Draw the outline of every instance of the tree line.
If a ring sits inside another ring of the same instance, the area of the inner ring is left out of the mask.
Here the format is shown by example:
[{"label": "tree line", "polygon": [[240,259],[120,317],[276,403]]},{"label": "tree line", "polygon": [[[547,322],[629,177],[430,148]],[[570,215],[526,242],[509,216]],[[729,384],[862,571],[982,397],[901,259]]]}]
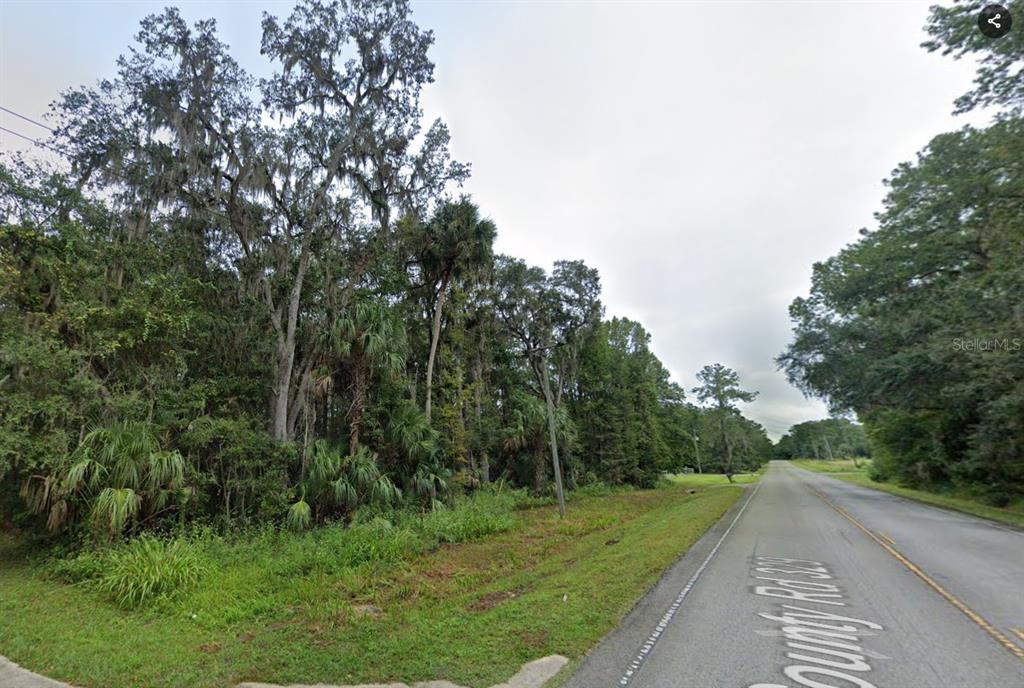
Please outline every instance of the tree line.
[{"label": "tree line", "polygon": [[1024,495],[1024,117],[1024,33],[1015,31],[993,41],[977,31],[975,4],[932,8],[926,49],[978,60],[974,88],[956,101],[957,113],[988,107],[995,113],[988,127],[967,127],[935,137],[913,162],[901,163],[893,172],[875,231],[861,230],[861,239],[814,267],[810,296],[794,300],[790,308],[796,339],[778,359],[791,381],[810,394],[825,398],[836,412],[854,411],[864,423],[873,448],[875,475],[918,485],[960,485],[980,490],[1000,505]]},{"label": "tree line", "polygon": [[174,8],[144,19],[135,44],[118,61],[117,77],[63,93],[52,108],[57,127],[48,145],[62,153],[64,167],[16,157],[0,164],[0,508],[6,520],[58,533],[123,535],[194,520],[229,527],[262,520],[300,528],[368,506],[437,508],[450,495],[500,481],[546,493],[555,479],[552,457],[557,449],[567,488],[595,482],[651,486],[662,472],[685,469],[736,473],[763,463],[772,449],[762,427],[741,416],[734,403],[752,399],[733,371],[716,364],[703,369],[693,405],[650,349],[650,335],[637,321],[604,317],[599,273],[579,260],[557,261],[550,271],[493,251],[497,227],[467,196],[452,195],[471,170],[449,154],[449,131],[441,120],[424,124],[419,94],[433,79],[432,34],[415,25],[404,0],[327,3],[305,0],[285,19],[264,15],[261,53],[275,65],[271,77],[257,80],[239,66],[209,20],[189,25]]},{"label": "tree line", "polygon": [[789,459],[812,458],[819,460],[829,460],[853,458],[867,458],[871,456],[871,450],[865,431],[864,426],[844,418],[830,418],[821,420],[808,421],[793,425],[774,446],[773,457],[780,459]]}]

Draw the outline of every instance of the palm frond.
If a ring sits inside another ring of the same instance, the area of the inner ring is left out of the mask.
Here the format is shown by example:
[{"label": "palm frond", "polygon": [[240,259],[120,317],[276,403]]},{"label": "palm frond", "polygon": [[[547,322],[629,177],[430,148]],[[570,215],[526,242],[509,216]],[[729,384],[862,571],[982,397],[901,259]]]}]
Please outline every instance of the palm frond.
[{"label": "palm frond", "polygon": [[382,475],[375,480],[372,486],[370,494],[370,501],[375,504],[386,505],[396,504],[401,498],[401,490],[393,483],[389,477]]},{"label": "palm frond", "polygon": [[296,531],[305,529],[310,525],[312,518],[312,512],[310,506],[303,498],[291,505],[287,513],[286,520],[287,527]]},{"label": "palm frond", "polygon": [[352,455],[349,460],[349,467],[348,471],[351,481],[360,492],[366,492],[372,489],[373,486],[380,474],[374,456],[364,447],[360,447],[356,454]]},{"label": "palm frond", "polygon": [[148,491],[156,491],[162,488],[173,490],[179,488],[184,482],[185,461],[180,453],[176,451],[160,451],[150,454],[148,461],[148,469],[145,483]]},{"label": "palm frond", "polygon": [[346,477],[342,476],[331,483],[332,494],[335,504],[347,509],[352,509],[356,507],[358,500],[356,489]]},{"label": "palm frond", "polygon": [[83,489],[94,490],[106,472],[106,468],[89,457],[87,453],[68,468],[61,483],[62,490],[67,493],[76,492]]},{"label": "palm frond", "polygon": [[129,521],[138,515],[141,504],[141,498],[135,491],[129,488],[117,488],[107,487],[100,492],[93,506],[91,514],[94,523],[105,530],[111,537],[120,535]]}]

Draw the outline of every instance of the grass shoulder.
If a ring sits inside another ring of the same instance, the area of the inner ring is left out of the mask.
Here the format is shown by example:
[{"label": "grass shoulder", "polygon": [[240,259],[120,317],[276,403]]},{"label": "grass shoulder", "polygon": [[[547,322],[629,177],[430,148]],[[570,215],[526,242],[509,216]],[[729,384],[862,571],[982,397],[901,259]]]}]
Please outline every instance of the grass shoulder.
[{"label": "grass shoulder", "polygon": [[870,462],[860,462],[860,467],[854,467],[852,461],[839,461],[793,460],[794,465],[816,472],[831,474],[835,478],[866,487],[883,491],[934,506],[950,509],[1010,525],[1024,528],[1024,503],[1019,501],[1006,507],[997,507],[987,504],[975,495],[952,489],[941,491],[906,487],[898,484],[873,480],[868,473]]},{"label": "grass shoulder", "polygon": [[675,474],[667,475],[666,479],[674,485],[689,488],[707,487],[750,484],[758,481],[763,473],[763,468],[753,473],[735,474],[731,483],[724,474],[705,473],[699,474],[695,473]]},{"label": "grass shoulder", "polygon": [[789,463],[816,472],[834,474],[862,474],[866,475],[871,466],[871,460],[859,459],[855,460],[849,459],[824,460],[808,459],[794,459]]},{"label": "grass shoulder", "polygon": [[490,497],[488,502],[462,504],[438,516],[374,519],[356,529],[327,526],[305,534],[264,531],[232,539],[206,534],[193,535],[187,545],[200,562],[198,578],[191,586],[142,605],[119,605],[110,590],[25,552],[18,541],[0,537],[0,653],[34,671],[87,688],[114,686],[190,687],[221,686],[248,680],[282,683],[358,683],[446,679],[467,686],[489,686],[507,679],[522,663],[555,652],[577,659],[615,625],[663,571],[728,510],[744,491],[738,487],[688,484],[573,498],[565,521],[551,507]]}]

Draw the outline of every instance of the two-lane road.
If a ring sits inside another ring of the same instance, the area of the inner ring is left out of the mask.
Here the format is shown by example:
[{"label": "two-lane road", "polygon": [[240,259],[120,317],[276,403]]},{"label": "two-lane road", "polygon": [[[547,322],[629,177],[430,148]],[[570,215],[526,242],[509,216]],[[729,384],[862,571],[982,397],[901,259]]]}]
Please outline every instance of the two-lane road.
[{"label": "two-lane road", "polygon": [[979,519],[923,505],[774,462],[756,488],[675,565],[620,626],[590,654],[566,685],[571,688],[626,686],[637,688],[798,688],[1024,688],[1024,638],[1014,632],[1024,632],[1024,533]]}]

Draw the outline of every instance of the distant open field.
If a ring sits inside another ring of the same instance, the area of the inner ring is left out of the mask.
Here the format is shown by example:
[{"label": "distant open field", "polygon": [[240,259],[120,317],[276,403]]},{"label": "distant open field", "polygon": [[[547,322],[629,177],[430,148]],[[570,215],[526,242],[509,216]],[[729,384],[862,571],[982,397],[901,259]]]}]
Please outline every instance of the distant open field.
[{"label": "distant open field", "polygon": [[[724,474],[705,473],[701,474],[692,473],[690,474],[677,474],[667,475],[666,478],[674,484],[689,487],[725,485],[730,484],[728,480]],[[737,474],[733,476],[733,484],[748,484],[757,482],[761,474],[759,473],[749,473]]]}]

